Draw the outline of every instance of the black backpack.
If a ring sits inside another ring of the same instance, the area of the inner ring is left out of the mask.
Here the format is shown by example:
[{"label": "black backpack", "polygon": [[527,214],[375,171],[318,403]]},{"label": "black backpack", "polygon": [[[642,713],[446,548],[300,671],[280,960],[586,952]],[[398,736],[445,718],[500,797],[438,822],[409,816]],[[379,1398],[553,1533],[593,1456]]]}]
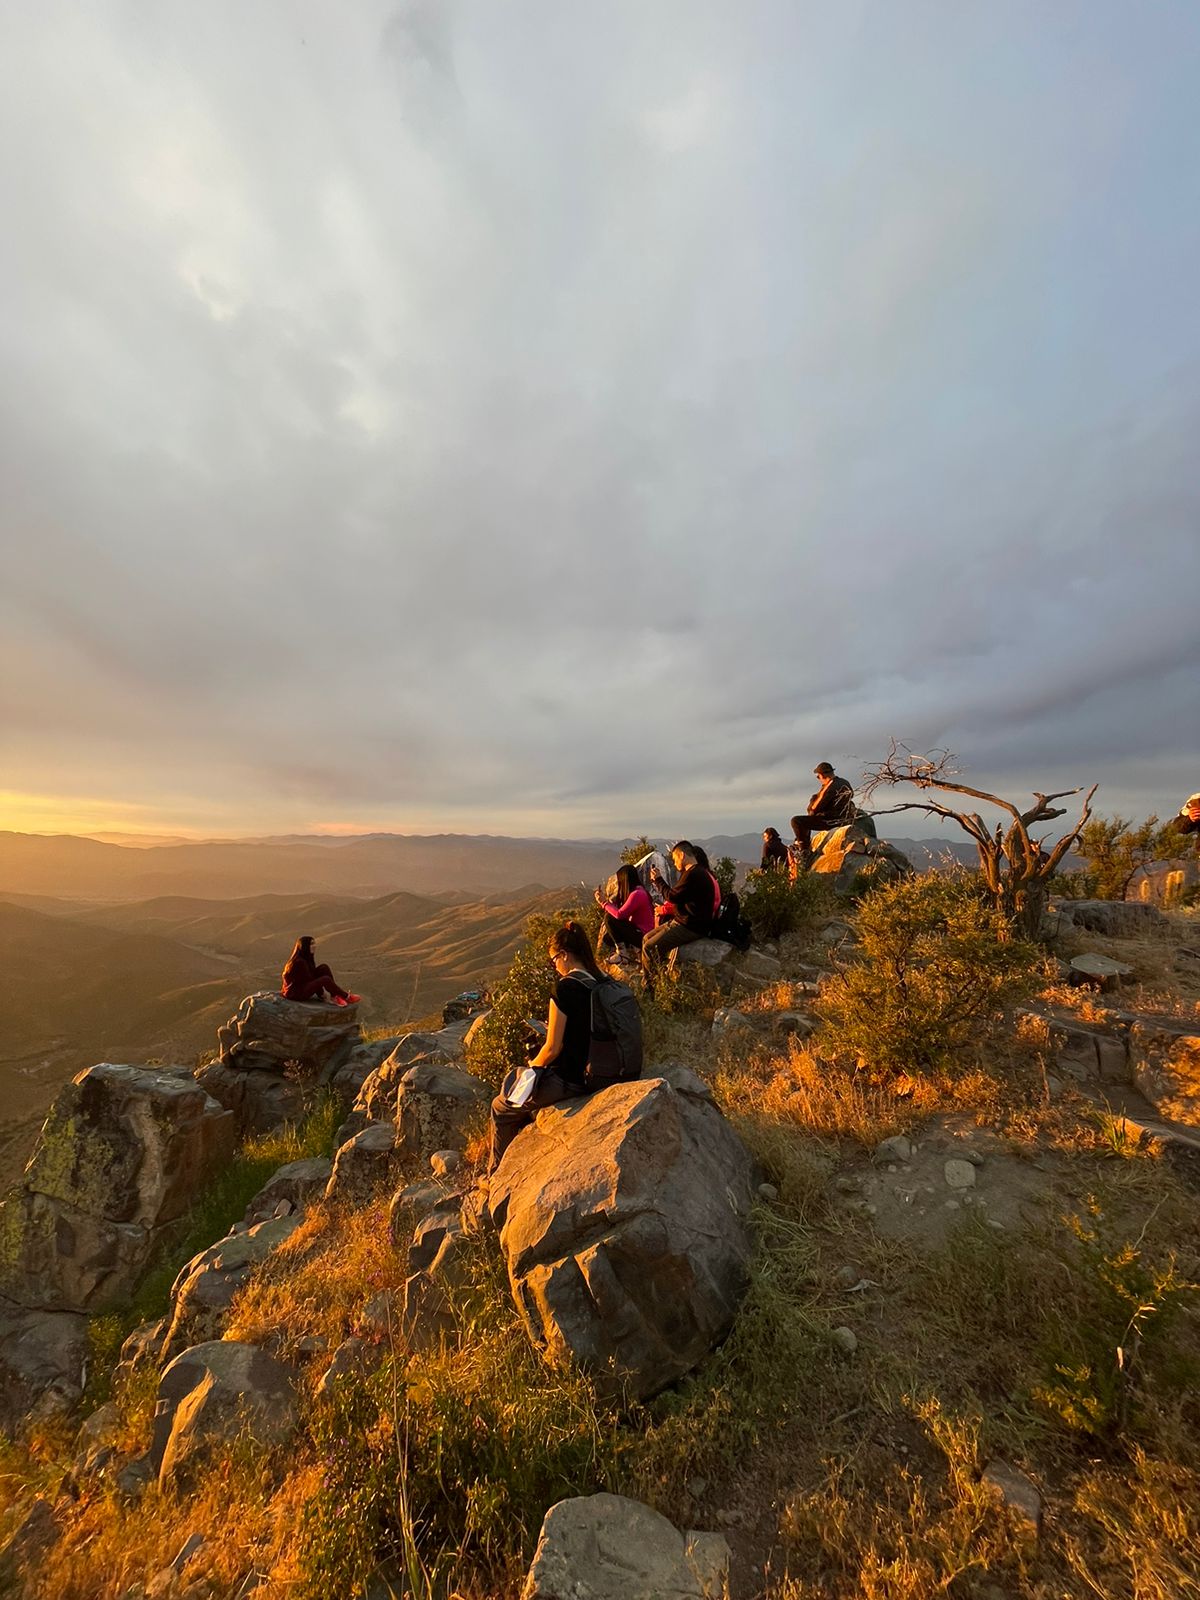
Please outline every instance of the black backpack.
[{"label": "black backpack", "polygon": [[609,976],[597,980],[576,971],[572,976],[584,982],[591,989],[590,1042],[585,1082],[590,1089],[600,1089],[616,1082],[632,1081],[640,1077],[643,1061],[642,1020],[637,999],[630,988]]},{"label": "black backpack", "polygon": [[728,943],[741,952],[749,950],[752,940],[752,929],[748,920],[741,915],[739,898],[736,893],[731,892],[723,898],[710,932],[710,937]]}]

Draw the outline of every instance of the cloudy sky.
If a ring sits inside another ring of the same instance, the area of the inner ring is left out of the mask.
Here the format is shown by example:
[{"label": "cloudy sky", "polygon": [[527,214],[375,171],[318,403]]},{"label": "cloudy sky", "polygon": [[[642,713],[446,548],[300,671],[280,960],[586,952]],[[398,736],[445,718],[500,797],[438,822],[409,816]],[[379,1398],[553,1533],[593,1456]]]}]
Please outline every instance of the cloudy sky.
[{"label": "cloudy sky", "polygon": [[1118,0],[415,0],[0,0],[0,792],[0,826],[261,832],[326,827],[572,834],[781,825],[810,792],[817,759],[855,776],[894,734],[917,747],[951,746],[973,780],[1026,790],[1100,781],[1102,809],[1171,812],[1200,781],[1200,7]]}]

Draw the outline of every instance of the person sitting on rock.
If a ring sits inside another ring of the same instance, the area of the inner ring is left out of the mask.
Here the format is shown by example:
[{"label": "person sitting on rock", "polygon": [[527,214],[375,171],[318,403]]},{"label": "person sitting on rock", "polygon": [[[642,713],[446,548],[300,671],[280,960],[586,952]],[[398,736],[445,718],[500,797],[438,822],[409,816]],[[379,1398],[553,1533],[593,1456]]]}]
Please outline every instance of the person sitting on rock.
[{"label": "person sitting on rock", "polygon": [[654,908],[649,893],[641,884],[636,867],[624,863],[616,873],[617,886],[615,900],[611,902],[605,900],[598,888],[593,896],[602,913],[602,922],[597,944],[598,951],[607,936],[619,953],[624,947],[640,951],[645,935],[654,929]]},{"label": "person sitting on rock", "polygon": [[642,945],[642,963],[647,987],[651,995],[659,967],[674,949],[709,937],[720,903],[720,889],[710,869],[705,851],[687,840],[681,840],[671,847],[670,855],[673,866],[680,876],[668,899],[656,911],[656,929],[646,936]]},{"label": "person sitting on rock", "polygon": [[350,993],[337,984],[327,964],[317,965],[313,954],[314,936],[299,936],[283,970],[281,989],[283,998],[294,1001],[307,1001],[318,1000],[327,995],[334,1004],[344,1006],[358,1002],[361,996]]},{"label": "person sitting on rock", "polygon": [[576,921],[568,921],[551,936],[547,953],[558,979],[548,1010],[545,1041],[527,1063],[537,1073],[533,1090],[520,1106],[514,1106],[509,1099],[520,1075],[518,1068],[507,1074],[502,1091],[492,1102],[489,1173],[494,1171],[514,1137],[533,1120],[538,1110],[566,1099],[588,1095],[590,1091],[586,1080],[591,1041],[591,997],[594,983],[606,978],[598,965],[586,930]]},{"label": "person sitting on rock", "polygon": [[763,845],[760,866],[762,871],[786,869],[788,862],[788,850],[775,827],[768,827],[762,832]]},{"label": "person sitting on rock", "polygon": [[790,824],[796,841],[788,848],[793,876],[799,871],[807,870],[812,858],[811,834],[841,826],[853,820],[856,814],[853,798],[853,788],[848,781],[837,776],[831,763],[821,762],[814,769],[814,775],[819,777],[820,787],[810,798],[806,815],[793,817]]},{"label": "person sitting on rock", "polygon": [[[1200,792],[1190,796],[1170,824],[1173,830],[1181,834],[1200,834]],[[1197,846],[1200,848],[1200,839]]]}]

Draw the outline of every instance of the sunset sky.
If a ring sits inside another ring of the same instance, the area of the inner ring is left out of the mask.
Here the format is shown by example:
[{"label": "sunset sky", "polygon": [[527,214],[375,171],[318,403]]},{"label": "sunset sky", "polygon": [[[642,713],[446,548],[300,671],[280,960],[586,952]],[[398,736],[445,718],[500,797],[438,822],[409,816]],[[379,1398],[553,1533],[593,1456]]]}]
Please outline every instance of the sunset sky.
[{"label": "sunset sky", "polygon": [[256,0],[8,0],[0,5],[0,543],[0,828],[212,835],[350,829],[580,834],[757,828],[801,808],[824,758],[853,778],[897,736],[917,748],[951,746],[974,781],[1022,792],[1099,781],[1101,810],[1169,814],[1200,784],[1200,8],[1193,1],[734,0]]}]

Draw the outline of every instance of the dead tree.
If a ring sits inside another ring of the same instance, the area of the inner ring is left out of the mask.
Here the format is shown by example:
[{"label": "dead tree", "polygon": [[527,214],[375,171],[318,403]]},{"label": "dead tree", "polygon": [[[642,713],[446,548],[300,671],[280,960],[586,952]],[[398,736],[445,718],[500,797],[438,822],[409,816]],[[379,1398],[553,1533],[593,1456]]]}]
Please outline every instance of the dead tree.
[{"label": "dead tree", "polygon": [[893,739],[886,760],[864,772],[863,793],[870,799],[879,788],[908,784],[920,790],[974,799],[1008,814],[1012,822],[991,827],[978,813],[930,798],[900,804],[875,815],[914,810],[957,823],[976,844],[982,878],[994,903],[1026,937],[1036,937],[1046,907],[1047,884],[1091,816],[1091,802],[1098,786],[1093,784],[1084,797],[1077,821],[1049,850],[1030,835],[1030,828],[1066,815],[1067,808],[1056,808],[1051,802],[1083,792],[1082,787],[1050,794],[1034,793],[1034,806],[1022,811],[1010,801],[960,782],[953,753],[940,749],[919,756]]}]

